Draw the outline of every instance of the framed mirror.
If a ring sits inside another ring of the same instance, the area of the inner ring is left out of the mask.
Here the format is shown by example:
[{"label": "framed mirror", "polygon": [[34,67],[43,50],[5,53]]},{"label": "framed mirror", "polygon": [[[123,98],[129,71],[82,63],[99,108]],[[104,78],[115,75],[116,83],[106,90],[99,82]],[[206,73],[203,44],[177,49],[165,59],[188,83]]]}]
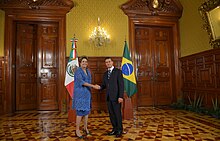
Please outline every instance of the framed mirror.
[{"label": "framed mirror", "polygon": [[220,48],[220,0],[209,0],[205,2],[199,7],[199,9],[200,13],[204,22],[203,28],[207,31],[210,39],[210,43],[213,48]]}]

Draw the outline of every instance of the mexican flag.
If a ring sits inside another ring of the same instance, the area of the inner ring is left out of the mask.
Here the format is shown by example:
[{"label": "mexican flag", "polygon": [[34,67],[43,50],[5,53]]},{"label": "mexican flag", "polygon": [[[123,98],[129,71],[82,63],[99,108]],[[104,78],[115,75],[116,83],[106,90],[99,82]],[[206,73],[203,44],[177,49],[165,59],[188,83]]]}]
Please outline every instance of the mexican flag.
[{"label": "mexican flag", "polygon": [[77,39],[74,38],[71,40],[72,44],[71,50],[68,63],[66,69],[65,84],[64,84],[68,92],[71,97],[72,98],[73,98],[74,84],[74,73],[77,68],[78,67],[79,67],[78,59],[76,51],[76,45]]}]

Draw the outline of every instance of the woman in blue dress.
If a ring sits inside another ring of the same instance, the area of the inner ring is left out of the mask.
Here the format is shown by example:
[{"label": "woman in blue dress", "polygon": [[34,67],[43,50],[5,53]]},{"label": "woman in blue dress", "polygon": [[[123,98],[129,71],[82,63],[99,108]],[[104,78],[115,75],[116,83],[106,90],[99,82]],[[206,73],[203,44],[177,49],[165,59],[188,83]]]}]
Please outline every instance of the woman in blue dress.
[{"label": "woman in blue dress", "polygon": [[88,59],[86,56],[82,56],[79,61],[80,63],[80,67],[75,71],[74,78],[74,90],[73,105],[73,109],[77,110],[76,111],[76,136],[80,138],[83,138],[82,134],[80,132],[80,128],[79,130],[81,119],[82,121],[82,117],[84,117],[84,130],[83,130],[88,136],[89,132],[87,127],[88,123],[88,116],[90,112],[91,108],[91,88],[93,88],[98,89],[96,85],[91,84],[91,74],[87,67],[88,67]]}]

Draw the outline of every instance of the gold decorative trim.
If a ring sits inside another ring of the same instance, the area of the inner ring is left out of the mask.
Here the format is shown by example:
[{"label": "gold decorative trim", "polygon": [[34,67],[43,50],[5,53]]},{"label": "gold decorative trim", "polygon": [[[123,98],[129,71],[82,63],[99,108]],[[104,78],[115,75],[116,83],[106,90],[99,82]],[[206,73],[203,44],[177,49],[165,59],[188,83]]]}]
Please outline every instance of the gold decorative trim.
[{"label": "gold decorative trim", "polygon": [[213,9],[217,7],[218,6],[220,6],[220,0],[209,0],[205,2],[199,7],[199,11],[202,17],[203,22],[204,20],[203,29],[205,29],[207,32],[210,40],[209,41],[210,45],[214,48],[220,48],[220,39],[218,39],[214,40],[212,33],[211,26],[210,26],[208,18],[207,13],[208,12]]}]

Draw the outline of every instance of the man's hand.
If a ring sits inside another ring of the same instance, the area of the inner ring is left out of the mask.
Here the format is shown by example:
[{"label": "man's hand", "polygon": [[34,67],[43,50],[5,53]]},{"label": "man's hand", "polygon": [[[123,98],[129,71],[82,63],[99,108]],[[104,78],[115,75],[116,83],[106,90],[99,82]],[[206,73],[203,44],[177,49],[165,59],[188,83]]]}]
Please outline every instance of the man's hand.
[{"label": "man's hand", "polygon": [[123,98],[118,98],[118,102],[121,103],[123,102]]}]

